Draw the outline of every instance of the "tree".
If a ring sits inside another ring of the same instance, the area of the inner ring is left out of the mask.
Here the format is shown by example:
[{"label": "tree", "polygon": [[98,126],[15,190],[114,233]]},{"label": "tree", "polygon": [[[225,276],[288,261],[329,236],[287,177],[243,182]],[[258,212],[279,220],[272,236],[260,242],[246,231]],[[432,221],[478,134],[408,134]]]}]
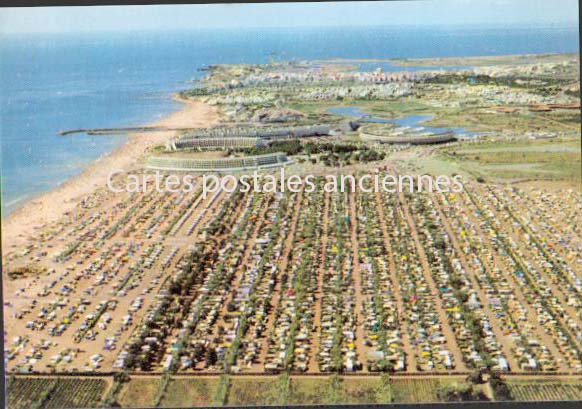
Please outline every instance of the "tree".
[{"label": "tree", "polygon": [[490,377],[489,382],[494,394],[495,399],[501,401],[508,401],[513,400],[510,389],[505,382],[500,376],[497,372],[493,372]]},{"label": "tree", "polygon": [[176,282],[172,282],[172,283],[170,286],[170,294],[175,295],[180,294],[181,290],[181,288],[180,284]]},{"label": "tree", "polygon": [[114,380],[119,383],[125,383],[129,381],[130,380],[130,376],[125,372],[122,371],[114,374]]},{"label": "tree", "polygon": [[209,367],[215,365],[217,361],[217,356],[216,352],[214,348],[210,348],[207,350],[206,357],[206,365]]},{"label": "tree", "polygon": [[473,371],[467,378],[467,382],[468,382],[474,385],[483,383],[483,375],[481,370],[475,370],[477,371]]},{"label": "tree", "polygon": [[197,344],[194,349],[194,358],[198,361],[202,359],[204,357],[205,353],[205,348],[203,345]]}]

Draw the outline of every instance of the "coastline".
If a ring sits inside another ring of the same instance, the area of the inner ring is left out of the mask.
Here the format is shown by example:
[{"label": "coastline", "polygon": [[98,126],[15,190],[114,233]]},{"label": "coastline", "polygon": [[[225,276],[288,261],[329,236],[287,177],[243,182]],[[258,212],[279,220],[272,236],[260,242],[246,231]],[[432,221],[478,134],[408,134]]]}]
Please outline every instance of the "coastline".
[{"label": "coastline", "polygon": [[545,53],[517,53],[498,55],[456,56],[450,56],[423,58],[342,58],[321,59],[315,60],[313,62],[326,63],[391,63],[399,67],[421,66],[425,67],[436,66],[469,66],[474,67],[479,66],[512,64],[528,62],[537,62],[542,63],[559,61],[564,57],[579,58],[579,53],[573,52],[549,52]]},{"label": "coastline", "polygon": [[[5,252],[12,246],[21,244],[32,235],[35,229],[59,219],[67,213],[73,210],[81,198],[100,188],[105,187],[109,172],[113,170],[128,170],[136,166],[150,146],[161,143],[175,135],[176,131],[161,131],[157,132],[136,133],[128,134],[127,139],[121,146],[89,163],[81,173],[67,180],[52,190],[40,194],[30,199],[22,206],[12,212],[1,221],[2,227],[3,248]],[[200,100],[185,100],[174,94],[172,98],[182,103],[183,107],[157,121],[144,126],[187,127],[207,127],[215,125],[219,122],[218,109]]]}]

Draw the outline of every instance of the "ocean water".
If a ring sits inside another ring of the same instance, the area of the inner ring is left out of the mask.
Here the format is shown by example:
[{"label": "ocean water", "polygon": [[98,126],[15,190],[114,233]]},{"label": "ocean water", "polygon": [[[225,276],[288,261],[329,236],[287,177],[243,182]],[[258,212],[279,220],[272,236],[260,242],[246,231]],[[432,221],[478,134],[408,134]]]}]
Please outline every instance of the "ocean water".
[{"label": "ocean water", "polygon": [[[347,28],[334,28],[203,30],[177,32],[5,35],[0,38],[0,159],[3,217],[38,194],[52,189],[83,170],[86,165],[124,142],[123,136],[57,136],[58,131],[72,128],[133,126],[151,122],[179,108],[179,104],[170,99],[172,93],[186,87],[189,81],[203,75],[198,68],[221,63],[265,63],[271,59],[288,60],[343,58],[404,58],[578,52],[578,27],[455,27]],[[390,64],[363,63],[362,69],[390,68]]]}]

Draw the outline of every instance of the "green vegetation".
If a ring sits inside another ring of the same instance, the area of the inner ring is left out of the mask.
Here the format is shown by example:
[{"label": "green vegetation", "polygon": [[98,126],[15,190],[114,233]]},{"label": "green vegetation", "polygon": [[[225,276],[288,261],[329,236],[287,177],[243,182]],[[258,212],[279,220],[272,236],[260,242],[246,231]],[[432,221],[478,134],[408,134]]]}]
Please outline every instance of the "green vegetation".
[{"label": "green vegetation", "polygon": [[204,87],[200,88],[193,88],[188,90],[184,90],[179,92],[179,96],[184,99],[190,98],[192,97],[205,96],[210,95],[210,93],[208,89]]},{"label": "green vegetation", "polygon": [[430,84],[450,84],[465,83],[471,86],[503,86],[520,89],[546,96],[553,95],[556,91],[556,86],[568,84],[568,80],[561,80],[549,77],[545,78],[541,84],[535,83],[535,85],[529,82],[529,77],[505,76],[507,77],[492,77],[488,75],[480,74],[474,75],[462,73],[456,74],[448,74],[437,75],[426,80],[425,83]]},{"label": "green vegetation", "polygon": [[254,156],[255,155],[260,155],[269,153],[284,152],[289,156],[294,155],[301,153],[304,149],[302,145],[299,140],[295,140],[283,141],[277,141],[265,146],[241,149],[241,151],[246,155]]},{"label": "green vegetation", "polygon": [[[285,372],[278,376],[236,377],[227,376],[167,377],[166,383],[161,376],[135,376],[117,375],[110,388],[105,378],[7,377],[7,404],[10,409],[17,408],[99,407],[106,404],[110,407],[171,407],[243,405],[344,404],[362,404],[481,401],[488,400],[484,392],[486,385],[470,377],[465,381],[461,378],[446,381],[438,378],[394,378],[385,373],[380,376],[344,377],[337,375],[309,377],[293,377]],[[489,381],[494,399],[498,401],[514,400],[519,401],[582,400],[582,382],[578,379],[559,379],[505,380],[495,373],[491,373]]]},{"label": "green vegetation", "polygon": [[[494,56],[478,56],[470,57],[466,56],[460,57],[426,58],[409,58],[382,60],[375,61],[388,61],[393,63],[394,65],[403,67],[410,66],[453,66],[468,65],[473,66],[512,65],[521,64],[562,62],[566,59],[578,59],[578,53],[550,54],[539,53],[541,54],[510,55]],[[362,60],[349,60],[354,62]]]},{"label": "green vegetation", "polygon": [[440,385],[437,391],[437,395],[441,401],[450,402],[473,401],[481,401],[488,400],[481,390],[476,390],[472,384],[468,383],[453,383],[449,384],[444,384]]},{"label": "green vegetation", "polygon": [[440,400],[437,393],[441,384],[438,378],[410,379],[403,378],[401,379],[392,379],[392,389],[394,394],[393,399],[394,402],[410,403],[419,402],[436,402]]},{"label": "green vegetation", "polygon": [[375,391],[375,401],[378,403],[389,403],[393,401],[394,397],[393,389],[391,380],[389,374],[383,373],[380,378],[378,385]]},{"label": "green vegetation", "polygon": [[290,377],[286,372],[277,377],[261,378],[245,378],[235,379],[231,384],[228,395],[227,404],[236,406],[241,405],[249,405],[253,406],[268,405],[283,405],[288,401],[288,397],[290,384]]},{"label": "green vegetation", "polygon": [[315,164],[318,160],[326,166],[336,167],[359,163],[367,163],[381,160],[385,158],[385,154],[365,145],[344,143],[322,143],[312,142],[302,143],[296,140],[290,141],[280,141],[274,142],[267,147],[260,147],[244,149],[243,152],[248,155],[254,155],[279,152],[284,152],[289,156],[301,154],[306,155]]},{"label": "green vegetation", "polygon": [[548,140],[490,141],[486,140],[475,144],[459,144],[443,149],[433,158],[415,160],[415,164],[421,167],[430,166],[431,161],[441,161],[444,168],[448,164],[464,171],[482,177],[486,176],[487,180],[506,179],[533,178],[547,180],[562,180],[572,182],[579,182],[582,178],[582,157],[579,140],[562,138]]},{"label": "green vegetation", "polygon": [[[138,407],[152,407],[154,404],[155,395],[159,387],[161,380],[160,376],[153,376],[151,377],[134,377],[128,382],[123,385],[117,395],[116,401],[123,407],[133,406]],[[171,394],[174,396],[178,396],[178,394]]]},{"label": "green vegetation", "polygon": [[218,385],[214,393],[212,400],[212,404],[222,406],[226,404],[229,390],[230,386],[230,380],[228,375],[222,375],[219,380]]},{"label": "green vegetation", "polygon": [[105,379],[96,377],[92,378],[79,378],[69,377],[65,378],[47,377],[18,377],[12,379],[7,388],[6,402],[8,407],[12,409],[44,408],[75,407],[97,407],[107,387],[107,382]]},{"label": "green vegetation", "polygon": [[165,373],[162,377],[155,395],[154,398],[153,406],[157,407],[158,406],[159,406],[164,396],[167,387],[170,381],[170,375],[169,373]]},{"label": "green vegetation", "polygon": [[493,392],[494,398],[499,401],[508,401],[513,400],[512,392],[505,381],[496,373],[492,373],[490,378],[489,383]]},{"label": "green vegetation", "polygon": [[476,106],[459,109],[439,109],[434,118],[427,121],[427,125],[438,127],[463,127],[470,131],[483,132],[507,132],[524,133],[529,131],[536,132],[542,131],[547,132],[572,132],[580,129],[580,122],[574,122],[577,117],[575,112],[556,111],[540,113],[531,112],[524,107],[518,108],[517,112],[509,113],[498,113],[487,107]]},{"label": "green vegetation", "polygon": [[521,401],[576,400],[582,400],[582,382],[578,379],[572,380],[546,380],[508,381],[507,386],[514,400]]},{"label": "green vegetation", "polygon": [[160,402],[160,406],[165,407],[183,407],[206,406],[211,405],[220,381],[215,377],[198,377],[194,378],[172,378],[168,384],[162,400]]},{"label": "green vegetation", "polygon": [[130,380],[130,376],[124,372],[118,372],[113,377],[113,384],[106,395],[101,402],[101,406],[106,407],[111,407],[120,406],[116,399],[116,398],[125,384],[127,384]]}]

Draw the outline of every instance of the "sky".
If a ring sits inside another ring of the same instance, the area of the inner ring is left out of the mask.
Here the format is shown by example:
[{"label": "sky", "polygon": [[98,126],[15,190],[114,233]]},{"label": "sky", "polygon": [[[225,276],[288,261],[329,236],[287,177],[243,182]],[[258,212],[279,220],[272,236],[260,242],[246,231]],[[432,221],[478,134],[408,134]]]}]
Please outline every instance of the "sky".
[{"label": "sky", "polygon": [[430,25],[545,25],[578,26],[578,0],[413,0],[407,1],[311,3],[182,5],[116,6],[21,8],[0,8],[0,33],[124,31],[136,31],[168,29],[182,30],[187,29],[225,27],[287,27],[409,25],[425,26]]}]

